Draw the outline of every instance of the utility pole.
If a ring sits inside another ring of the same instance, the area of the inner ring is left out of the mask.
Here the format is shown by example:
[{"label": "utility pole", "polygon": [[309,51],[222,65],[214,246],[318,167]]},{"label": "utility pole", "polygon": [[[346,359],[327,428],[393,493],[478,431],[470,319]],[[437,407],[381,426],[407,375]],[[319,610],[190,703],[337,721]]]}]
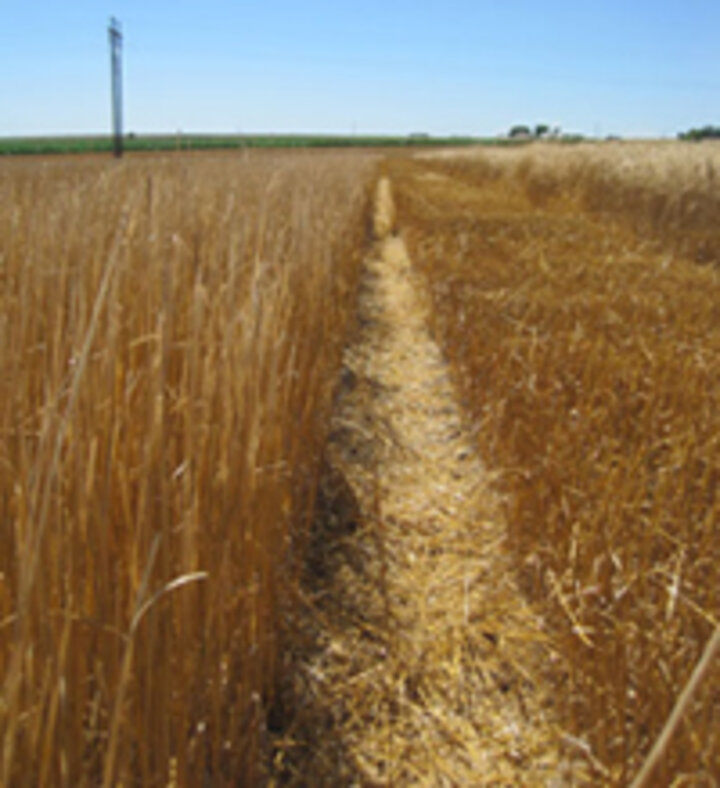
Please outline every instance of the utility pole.
[{"label": "utility pole", "polygon": [[122,91],[122,34],[120,24],[114,17],[110,19],[109,35],[111,62],[112,112],[113,144],[113,153],[116,158],[121,158],[123,154]]}]

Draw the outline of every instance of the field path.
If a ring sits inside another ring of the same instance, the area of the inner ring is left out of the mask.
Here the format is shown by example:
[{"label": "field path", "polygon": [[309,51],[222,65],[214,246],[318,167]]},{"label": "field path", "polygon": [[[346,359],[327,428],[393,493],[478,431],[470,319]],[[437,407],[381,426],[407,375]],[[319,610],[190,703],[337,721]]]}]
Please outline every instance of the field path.
[{"label": "field path", "polygon": [[303,667],[308,713],[306,753],[296,779],[312,784],[363,785],[555,785],[559,766],[542,686],[548,661],[539,624],[519,594],[503,548],[504,530],[497,501],[458,404],[449,369],[427,326],[428,299],[396,229],[390,182],[382,178],[377,188],[373,221],[375,242],[361,284],[358,332],[346,352],[329,451],[329,466],[321,497],[323,528],[314,545],[312,593],[316,620],[316,648]]}]

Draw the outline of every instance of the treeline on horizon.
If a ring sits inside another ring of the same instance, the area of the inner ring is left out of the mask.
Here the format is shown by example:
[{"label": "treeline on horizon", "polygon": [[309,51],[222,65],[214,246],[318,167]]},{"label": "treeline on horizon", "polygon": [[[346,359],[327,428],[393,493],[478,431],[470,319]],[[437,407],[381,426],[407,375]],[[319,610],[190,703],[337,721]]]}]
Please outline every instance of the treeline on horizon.
[{"label": "treeline on horizon", "polygon": [[720,126],[707,125],[703,127],[691,129],[678,135],[678,139],[689,141],[698,141],[706,139],[720,139]]}]

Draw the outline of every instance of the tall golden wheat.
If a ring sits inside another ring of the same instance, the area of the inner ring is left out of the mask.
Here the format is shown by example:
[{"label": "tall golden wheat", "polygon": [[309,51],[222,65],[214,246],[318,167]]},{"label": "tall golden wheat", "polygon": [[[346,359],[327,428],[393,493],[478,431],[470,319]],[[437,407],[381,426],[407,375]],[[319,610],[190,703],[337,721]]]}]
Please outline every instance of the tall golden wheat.
[{"label": "tall golden wheat", "polygon": [[265,716],[282,663],[282,622],[299,568],[327,418],[362,246],[369,158],[352,154],[247,156],[141,157],[119,164],[90,159],[4,162],[0,179],[0,370],[0,785],[251,784],[259,779]]}]

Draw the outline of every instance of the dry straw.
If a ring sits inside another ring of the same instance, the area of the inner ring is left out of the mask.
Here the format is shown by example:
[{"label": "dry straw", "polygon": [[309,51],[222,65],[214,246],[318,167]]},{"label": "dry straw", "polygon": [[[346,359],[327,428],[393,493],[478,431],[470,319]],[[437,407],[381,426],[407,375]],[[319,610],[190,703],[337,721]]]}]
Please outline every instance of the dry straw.
[{"label": "dry straw", "polygon": [[493,785],[546,784],[562,773],[547,677],[552,657],[541,626],[519,593],[504,546],[505,524],[459,407],[447,364],[428,331],[428,299],[400,238],[392,236],[394,208],[389,181],[380,180],[374,212],[375,242],[364,265],[356,333],[346,351],[318,514],[317,534],[306,584],[308,609],[299,635],[305,635],[306,650],[299,660],[289,702],[299,711],[277,747],[278,776],[290,785]]},{"label": "dry straw", "polygon": [[[550,622],[554,644],[570,665],[565,682],[557,687],[558,706],[568,745],[584,757],[597,783],[626,784],[637,774],[720,620],[720,410],[720,282],[717,232],[716,147],[620,145],[570,149],[538,146],[527,151],[477,153],[396,163],[394,170],[399,219],[413,257],[428,277],[434,303],[433,326],[476,422],[481,456],[500,475],[517,574],[528,597]],[[683,717],[654,767],[653,785],[720,778],[720,665],[708,664],[706,679],[682,705]]]}]

